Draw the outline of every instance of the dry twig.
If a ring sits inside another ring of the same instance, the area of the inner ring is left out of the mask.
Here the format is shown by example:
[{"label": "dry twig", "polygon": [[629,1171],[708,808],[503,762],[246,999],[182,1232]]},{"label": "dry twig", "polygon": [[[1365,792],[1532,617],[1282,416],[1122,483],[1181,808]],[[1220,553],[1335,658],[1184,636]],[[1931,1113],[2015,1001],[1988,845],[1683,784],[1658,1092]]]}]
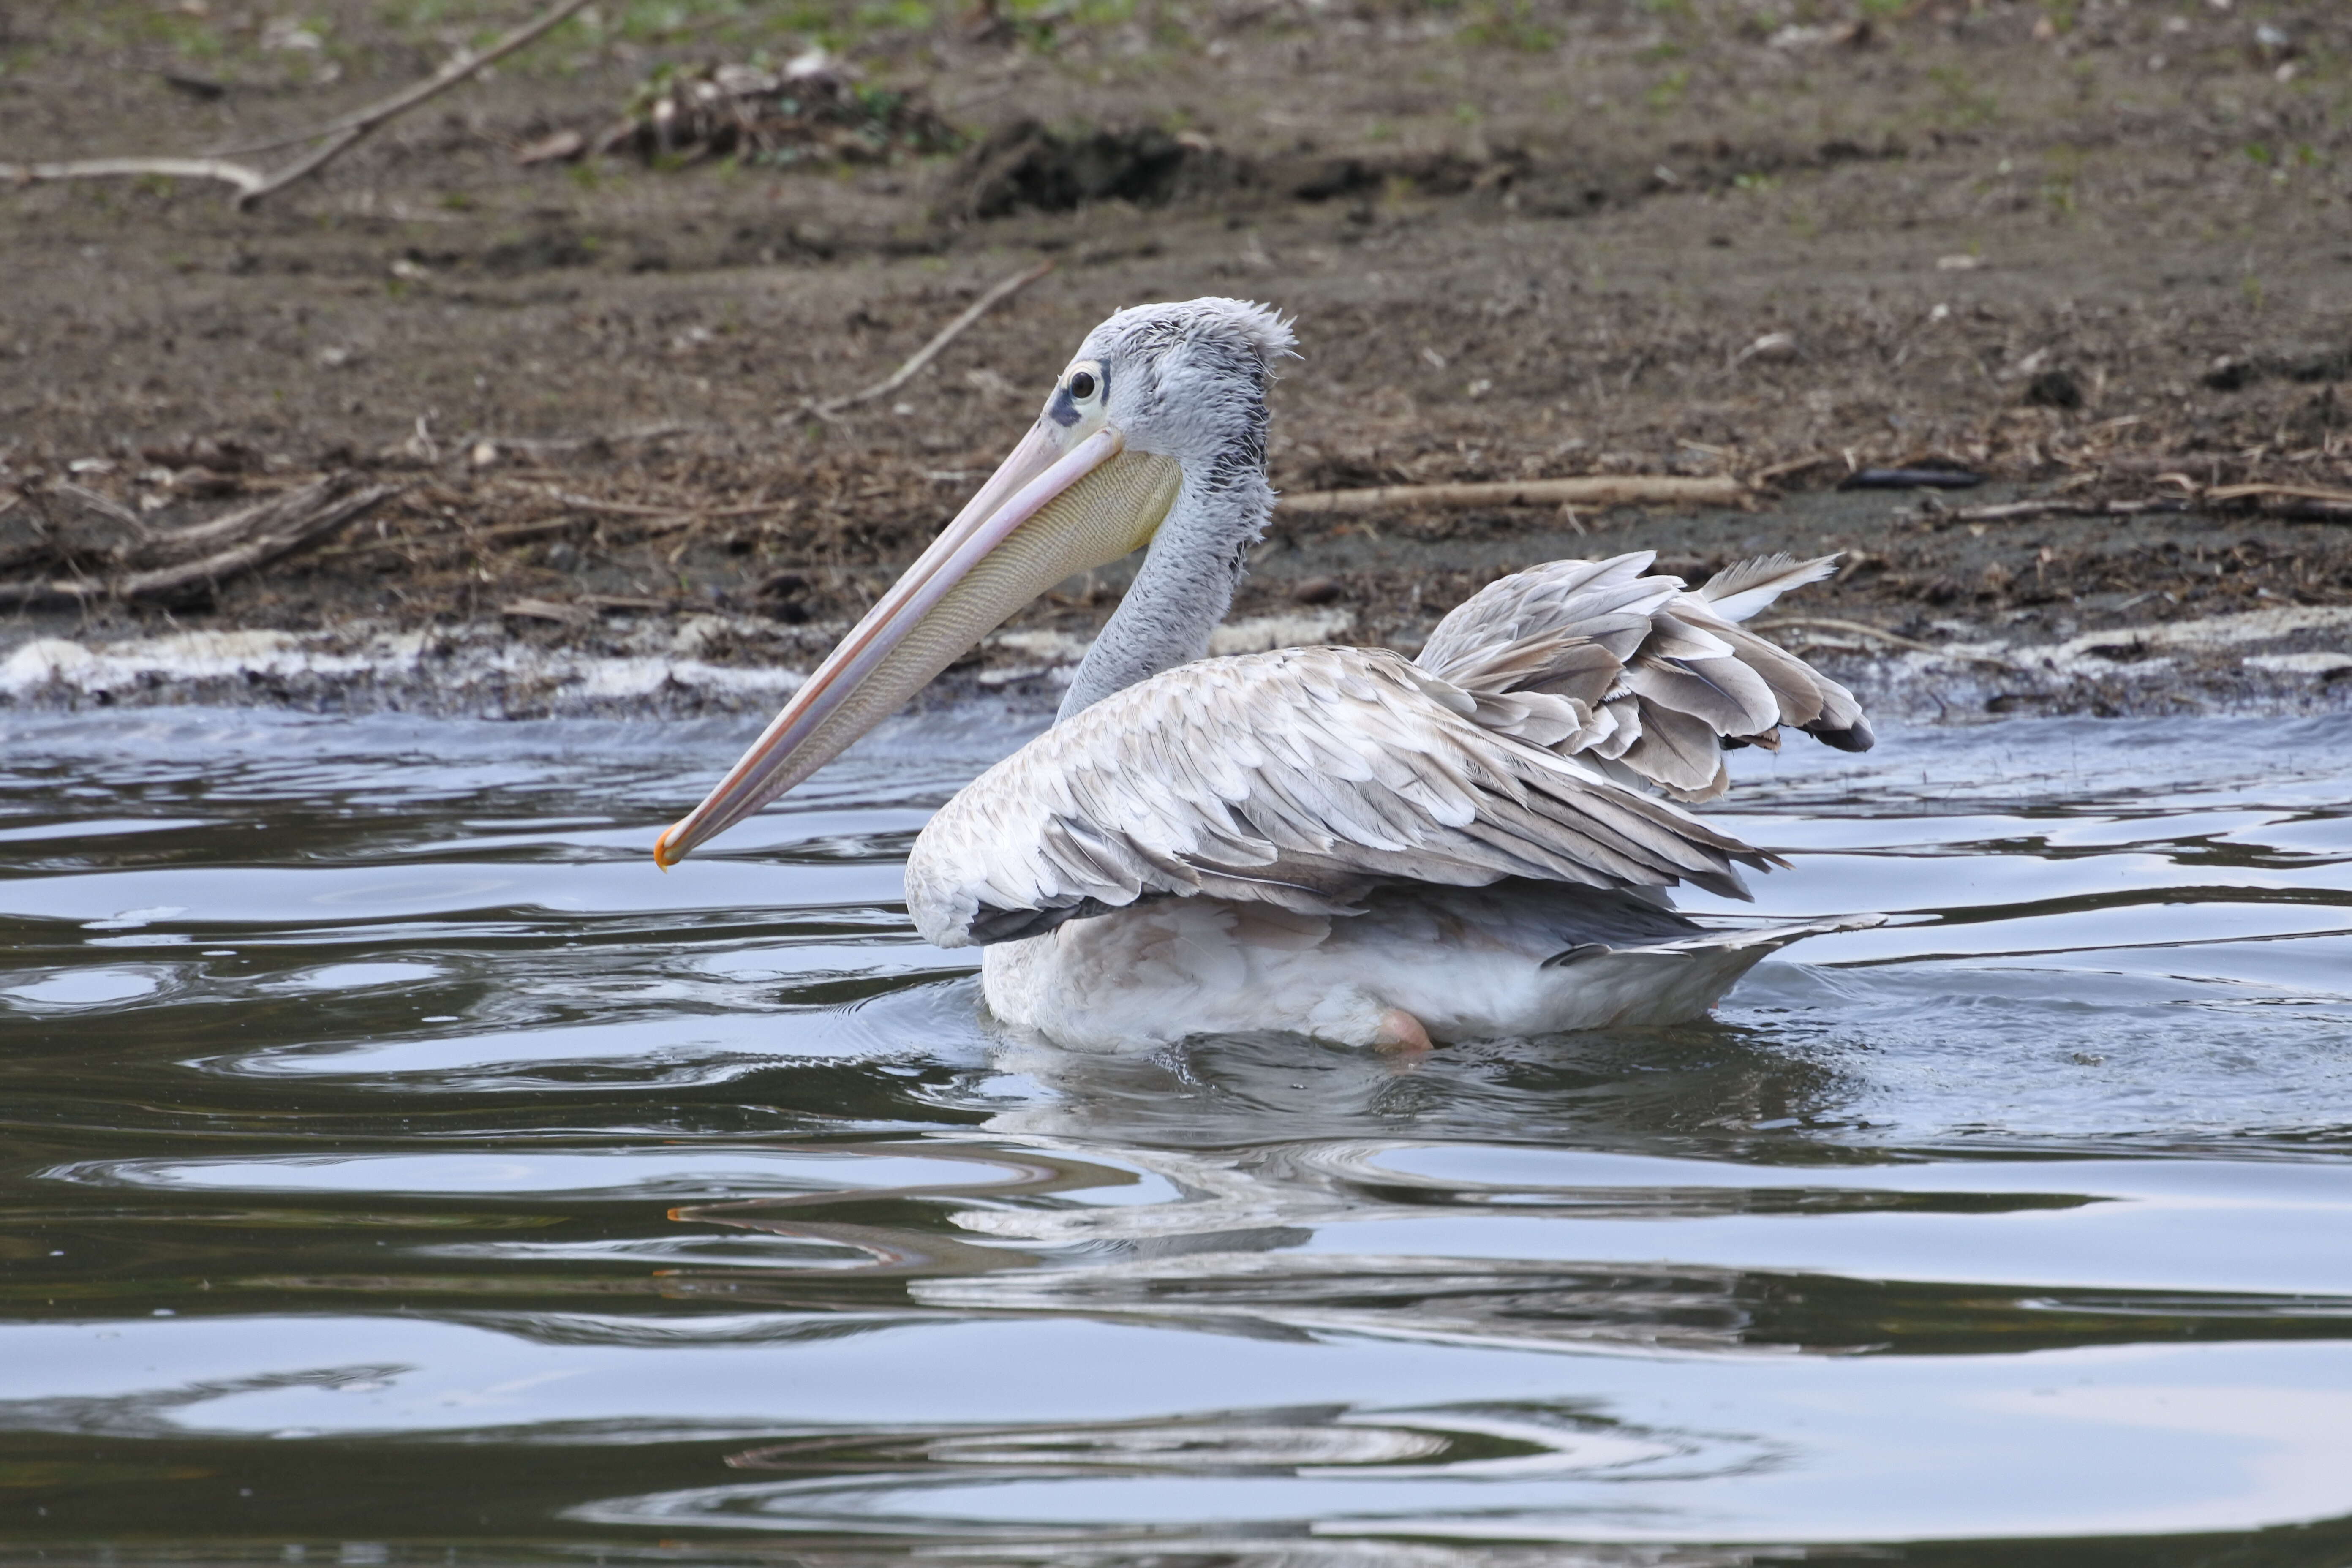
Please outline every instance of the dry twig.
[{"label": "dry twig", "polygon": [[830,399],[804,402],[803,411],[821,418],[828,418],[846,408],[889,395],[908,381],[991,309],[1054,270],[1055,263],[1049,260],[997,282],[900,365],[885,380],[855,393]]},{"label": "dry twig", "polygon": [[431,78],[310,130],[229,150],[242,153],[314,142],[321,143],[272,174],[224,157],[108,157],[20,164],[0,163],[0,178],[25,183],[77,178],[154,175],[219,180],[237,187],[231,204],[239,210],[248,208],[271,194],[310,174],[382,125],[478,73],[486,67],[532,42],[585,7],[590,0],[558,0],[547,13],[503,36],[480,54],[461,54]]},{"label": "dry twig", "polygon": [[717,427],[705,425],[669,423],[584,437],[551,438],[477,435],[457,444],[467,451],[485,444],[500,453],[515,451],[534,458],[546,454],[575,451],[627,443],[657,441],[678,436],[707,432]]},{"label": "dry twig", "polygon": [[2046,497],[2042,499],[1952,510],[1931,509],[1929,514],[1937,524],[1991,522],[2032,520],[2048,516],[2116,517],[2186,511],[2187,503],[2176,498],[2131,500],[2083,501]]},{"label": "dry twig", "polygon": [[34,163],[29,164],[0,163],[0,179],[23,184],[74,178],[152,175],[177,178],[216,179],[239,187],[235,204],[241,206],[263,195],[269,176],[247,165],[213,158],[125,156]]},{"label": "dry twig", "polygon": [[729,518],[758,515],[788,505],[788,501],[765,501],[717,508],[698,507],[689,503],[663,505],[598,500],[569,492],[549,492],[552,499],[572,509],[635,517],[656,518],[673,521],[692,518]]},{"label": "dry twig", "polygon": [[1757,471],[1751,477],[1751,482],[1759,486],[1776,485],[1780,479],[1817,468],[1838,464],[1843,460],[1838,454],[1817,452],[1777,463]]},{"label": "dry twig", "polygon": [[583,625],[603,612],[670,614],[678,607],[673,600],[640,595],[583,594],[569,603],[531,596],[516,599],[502,606],[499,613],[503,616],[571,625]]},{"label": "dry twig", "polygon": [[2352,505],[2352,490],[2315,486],[2255,482],[2217,487],[2206,489],[2200,499],[2214,502],[2248,499],[2270,498],[2315,501],[2342,505]]},{"label": "dry twig", "polygon": [[1753,630],[1801,630],[1811,628],[1861,637],[1902,648],[1941,658],[1957,658],[2009,668],[2017,668],[2012,661],[2000,656],[1963,652],[1926,643],[1864,623],[1833,617],[1809,616],[1786,616],[1750,623]]},{"label": "dry twig", "polygon": [[1751,498],[1747,485],[1731,477],[1627,476],[1588,476],[1566,479],[1384,487],[1297,493],[1281,497],[1277,505],[1288,512],[1352,515],[1380,511],[1461,507],[1570,505],[1601,507],[1622,504],[1649,503],[1706,506],[1746,506]]},{"label": "dry twig", "polygon": [[684,504],[661,505],[601,500],[566,491],[543,492],[567,508],[565,515],[484,528],[460,527],[365,541],[326,552],[321,559],[335,559],[374,552],[457,545],[472,546],[517,542],[591,525],[582,512],[612,514],[630,519],[640,524],[629,542],[658,537],[701,521],[755,516],[789,509],[796,503],[792,499],[698,510]]},{"label": "dry twig", "polygon": [[591,618],[591,613],[577,606],[535,597],[524,597],[502,605],[499,613],[502,616],[568,625],[583,624]]},{"label": "dry twig", "polygon": [[152,531],[136,513],[103,494],[70,481],[58,481],[49,486],[50,492],[67,499],[129,530],[134,539],[146,539]]}]

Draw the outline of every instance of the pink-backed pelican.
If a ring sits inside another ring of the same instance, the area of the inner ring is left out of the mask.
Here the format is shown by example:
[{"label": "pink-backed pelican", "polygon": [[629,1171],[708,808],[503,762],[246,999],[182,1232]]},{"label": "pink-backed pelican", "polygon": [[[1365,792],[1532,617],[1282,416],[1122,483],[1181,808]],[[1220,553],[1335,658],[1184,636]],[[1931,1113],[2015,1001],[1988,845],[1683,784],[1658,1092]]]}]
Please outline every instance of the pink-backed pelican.
[{"label": "pink-backed pelican", "polygon": [[1294,337],[1267,308],[1214,298],[1121,310],[1091,331],[1004,464],[837,647],[699,806],[661,835],[655,856],[665,868],[797,785],[1026,604],[1063,579],[1150,546],[1129,592],[1077,668],[1054,726],[953,796],[919,835],[905,872],[908,908],[920,934],[943,948],[983,944],[983,995],[1000,1021],[1068,1046],[1160,1045],[1202,1033],[1283,1028],[1353,1045],[1402,1045],[1696,1018],[1764,954],[1800,938],[1875,917],[1709,930],[1675,911],[1664,889],[1680,882],[1746,898],[1738,868],[1778,862],[1664,799],[1706,800],[1726,788],[1725,746],[1775,743],[1786,725],[1848,751],[1869,747],[1872,731],[1848,690],[1738,624],[1834,563],[1780,556],[1730,566],[1696,589],[1650,570],[1653,552],[1545,564],[1495,582],[1443,618],[1415,658],[1383,648],[1326,647],[1211,658],[1206,649],[1275,505],[1265,471],[1266,384]]}]

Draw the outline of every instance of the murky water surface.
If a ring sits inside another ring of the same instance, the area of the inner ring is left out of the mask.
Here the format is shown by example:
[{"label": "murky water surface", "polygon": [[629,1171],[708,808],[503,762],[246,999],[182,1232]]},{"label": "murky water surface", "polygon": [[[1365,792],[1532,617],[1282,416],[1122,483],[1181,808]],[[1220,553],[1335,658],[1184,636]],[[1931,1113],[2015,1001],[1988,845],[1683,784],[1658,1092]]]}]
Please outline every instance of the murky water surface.
[{"label": "murky water surface", "polygon": [[1895,925],[1803,946],[1749,978],[1710,1026],[1446,1048],[1409,1068],[1286,1038],[1211,1039],[1150,1059],[1066,1054],[996,1040],[979,1024],[969,960],[916,941],[898,907],[899,858],[929,807],[1017,736],[981,720],[901,724],[795,800],[666,878],[646,848],[738,749],[740,726],[490,725],[157,711],[0,721],[0,1555],[364,1563],[932,1557],[994,1563],[1712,1563],[1855,1554],[1936,1563],[2343,1564],[2352,1552],[2352,721],[2041,723],[1896,734],[1870,757],[1744,752],[1731,824],[1795,859],[1762,887],[1772,911],[1901,910]]}]

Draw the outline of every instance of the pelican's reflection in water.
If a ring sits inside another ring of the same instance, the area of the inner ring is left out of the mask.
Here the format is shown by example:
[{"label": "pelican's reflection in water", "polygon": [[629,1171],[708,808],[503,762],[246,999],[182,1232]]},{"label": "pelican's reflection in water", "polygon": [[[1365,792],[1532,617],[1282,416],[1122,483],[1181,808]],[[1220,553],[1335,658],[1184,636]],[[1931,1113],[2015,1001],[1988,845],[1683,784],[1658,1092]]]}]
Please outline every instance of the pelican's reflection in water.
[{"label": "pelican's reflection in water", "polygon": [[[730,1479],[597,1501],[570,1514],[584,1523],[979,1543],[1013,1560],[1217,1550],[1255,1561],[1381,1564],[1497,1561],[1497,1549],[1432,1542],[1556,1540],[1539,1560],[1668,1563],[1754,1561],[1675,1542],[1758,1538],[1836,1492],[1853,1456],[1930,1404],[1996,1405],[2035,1353],[2172,1340],[2342,1339],[2352,1302],[2285,1293],[2000,1283],[2000,1258],[1969,1260],[1966,1241],[2036,1214],[2059,1224],[2116,1209],[2117,1167],[2086,1161],[1941,1162],[1840,1144],[1838,1077],[1724,1027],[1446,1053],[1404,1064],[1282,1038],[1218,1040],[1155,1058],[1011,1047],[949,1098],[992,1112],[964,1139],[925,1141],[925,1157],[969,1162],[971,1180],[695,1205],[677,1218],[825,1248],[825,1266],[681,1269],[664,1277],[667,1292],[776,1315],[864,1316],[864,1327],[1041,1325],[1108,1395],[1150,1380],[1157,1394],[1066,1397],[1068,1367],[1035,1368],[1052,1417],[784,1426],[728,1456]],[[1310,1357],[1375,1346],[1395,1397],[1167,1404],[1168,1377],[1144,1378],[1145,1360],[1183,1365],[1202,1334]],[[2021,1487],[2073,1461],[2057,1426],[2004,1451],[2005,1416],[1979,1416],[1972,1473],[1946,1488]],[[1502,1394],[1417,1397],[1422,1356],[1504,1370]],[[1807,1431],[1821,1399],[1804,1367],[1904,1368],[1832,1397],[1851,1402],[1815,1445]],[[1979,1390],[1970,1363],[2000,1362]]]},{"label": "pelican's reflection in water", "polygon": [[[1429,1140],[1476,1135],[1486,1145],[1654,1142],[1642,1123],[1683,1108],[1676,1093],[1632,1100],[1613,1063],[1580,1071],[1505,1046],[1449,1052],[1409,1063],[1323,1047],[1292,1037],[1202,1041],[1183,1055],[1160,1059],[1027,1049],[1007,1051],[1003,1063],[1052,1092],[991,1120],[990,1131],[1037,1149],[1108,1151],[1157,1179],[1157,1202],[967,1207],[954,1216],[961,1229],[1035,1249],[1039,1264],[1021,1270],[924,1279],[909,1286],[917,1302],[967,1310],[1072,1312],[1234,1332],[1302,1335],[1334,1332],[1529,1349],[1580,1342],[1736,1351],[1752,1324],[1732,1272],[1495,1256],[1428,1255],[1385,1238],[1423,1220],[1493,1215],[1525,1221],[1741,1212],[1756,1195],[1739,1189],[1664,1191],[1610,1184],[1535,1192],[1413,1173],[1388,1156]],[[1680,1036],[1744,1097],[1784,1108],[1822,1095],[1820,1073],[1748,1052],[1720,1030]],[[1573,1090],[1607,1082],[1614,1091],[1581,1107]]]},{"label": "pelican's reflection in water", "polygon": [[[1575,1067],[1502,1045],[1405,1062],[1284,1037],[1205,1040],[1177,1055],[1129,1056],[1011,1045],[999,1052],[998,1072],[1042,1089],[994,1112],[961,1153],[927,1140],[925,1156],[970,1160],[970,1184],[764,1198],[680,1208],[677,1218],[840,1247],[835,1268],[682,1269],[666,1277],[669,1292],[801,1308],[862,1302],[886,1279],[908,1309],[957,1314],[1060,1314],[1254,1334],[1347,1333],[1530,1349],[1594,1343],[1722,1352],[1745,1349],[1759,1321],[1738,1269],[1404,1252],[1381,1242],[1382,1231],[1428,1218],[1659,1219],[1937,1203],[1940,1196],[1805,1186],[1648,1186],[1612,1170],[1597,1181],[1534,1186],[1413,1173],[1391,1156],[1475,1130],[1485,1144],[1674,1151],[1681,1120],[1712,1124],[1810,1115],[1828,1099],[1829,1074],[1748,1048],[1732,1031],[1704,1029],[1613,1042],[1668,1062],[1646,1087],[1607,1058]],[[1347,1249],[1316,1245],[1330,1227],[1346,1227]]]},{"label": "pelican's reflection in water", "polygon": [[[1736,1352],[1755,1319],[1734,1271],[1307,1250],[1321,1228],[1492,1205],[1520,1215],[1731,1212],[1745,1194],[1575,1192],[1539,1198],[1384,1168],[1400,1130],[1425,1125],[1450,1077],[1508,1079],[1506,1056],[1403,1064],[1289,1038],[1226,1039],[1151,1058],[1005,1047],[987,1084],[1023,1079],[1038,1090],[996,1110],[961,1154],[930,1141],[924,1153],[971,1161],[971,1183],[692,1205],[677,1216],[840,1249],[828,1268],[678,1270],[666,1278],[669,1292],[790,1310],[875,1309],[887,1294],[901,1314],[933,1319],[1080,1319],[1307,1342],[1328,1334],[1518,1348],[1605,1344]],[[875,1426],[762,1444],[728,1458],[745,1477],[726,1484],[610,1500],[573,1512],[583,1522],[979,1540],[1058,1555],[1081,1542],[1171,1545],[1177,1536],[1302,1562],[1447,1562],[1452,1551],[1329,1537],[1387,1528],[1401,1514],[1459,1522],[1560,1501],[1560,1484],[1720,1477],[1774,1462],[1769,1445],[1744,1434],[1632,1426],[1595,1401],[1544,1399],[1381,1407],[1337,1402],[1177,1412],[1145,1419]],[[1575,1510],[1620,1533],[1650,1510],[1634,1499],[1580,1496]],[[1497,1089],[1500,1095],[1559,1115],[1558,1082]],[[1645,1550],[1642,1562],[1727,1563],[1717,1552]],[[1790,1080],[1759,1090],[1779,1108],[1804,1089]]]}]

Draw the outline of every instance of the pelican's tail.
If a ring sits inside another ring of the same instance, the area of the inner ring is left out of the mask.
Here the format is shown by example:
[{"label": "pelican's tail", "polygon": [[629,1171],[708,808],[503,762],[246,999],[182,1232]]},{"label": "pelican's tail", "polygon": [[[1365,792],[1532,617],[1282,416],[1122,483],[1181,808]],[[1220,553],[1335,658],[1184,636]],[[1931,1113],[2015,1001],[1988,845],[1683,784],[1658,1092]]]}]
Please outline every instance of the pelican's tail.
[{"label": "pelican's tail", "polygon": [[1707,931],[1665,942],[1620,947],[1591,942],[1570,947],[1547,958],[1539,967],[1548,981],[1543,1010],[1549,1028],[1558,1030],[1665,1026],[1701,1019],[1749,969],[1773,952],[1804,938],[1880,925],[1885,915],[1863,914]]},{"label": "pelican's tail", "polygon": [[1822,918],[1806,921],[1765,924],[1706,931],[1701,934],[1667,942],[1620,947],[1594,942],[1580,943],[1545,959],[1543,967],[1555,968],[1605,956],[1649,954],[1685,959],[1703,954],[1735,952],[1751,954],[1751,963],[1793,942],[1813,936],[1883,925],[1887,916],[1873,913]]}]

